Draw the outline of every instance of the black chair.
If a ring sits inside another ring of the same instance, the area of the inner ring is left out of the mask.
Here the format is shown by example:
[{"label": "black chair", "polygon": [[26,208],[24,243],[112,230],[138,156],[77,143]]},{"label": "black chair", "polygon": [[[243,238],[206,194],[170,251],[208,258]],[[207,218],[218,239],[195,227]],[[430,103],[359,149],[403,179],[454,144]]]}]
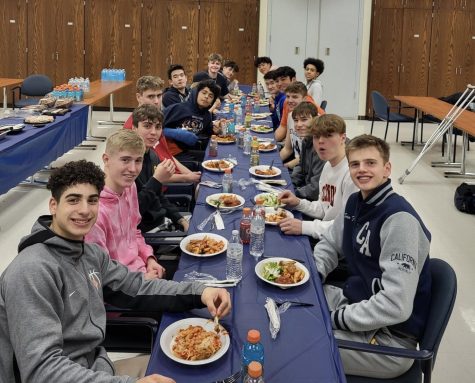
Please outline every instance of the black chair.
[{"label": "black chair", "polygon": [[424,383],[429,383],[431,379],[431,375],[440,343],[452,312],[456,297],[457,289],[457,280],[455,272],[449,264],[442,260],[438,259],[430,259],[430,268],[432,281],[431,300],[428,319],[425,330],[419,345],[419,350],[409,350],[405,349],[381,346],[375,346],[367,344],[343,340],[337,340],[339,348],[355,350],[362,352],[370,352],[406,358],[415,359],[414,363],[408,371],[399,377],[391,379],[379,379],[347,375],[347,383],[416,383],[421,382],[423,373],[424,377]]},{"label": "black chair", "polygon": [[324,110],[325,112],[327,105],[327,100],[323,100],[320,105],[320,108]]},{"label": "black chair", "polygon": [[[396,100],[391,100],[387,101],[385,97],[378,91],[372,91],[371,94],[373,109],[371,129],[371,134],[373,134],[373,130],[375,119],[386,121],[386,126],[384,140],[386,141],[389,124],[391,122],[397,122],[397,127],[396,142],[398,142],[399,132],[399,127],[401,122],[411,122],[414,124],[413,129],[412,149],[414,149],[417,111],[412,107],[402,107],[400,101]],[[410,117],[400,113],[402,109],[410,109],[414,110],[414,117]],[[389,110],[397,108],[398,112],[392,112]],[[390,106],[390,102],[397,103],[395,106]]]},{"label": "black chair", "polygon": [[111,306],[106,306],[107,315],[105,339],[103,345],[108,352],[146,353],[151,353],[159,327],[160,322],[153,318],[135,316],[137,313],[133,313],[133,316],[121,316],[127,312],[132,313],[131,311],[117,309]]},{"label": "black chair", "polygon": [[[17,107],[21,108],[25,106],[37,104],[40,99],[53,90],[53,84],[50,78],[45,75],[39,74],[35,74],[27,77],[20,86],[12,87],[12,94],[13,110]],[[28,96],[28,98],[22,98],[22,96]]]}]

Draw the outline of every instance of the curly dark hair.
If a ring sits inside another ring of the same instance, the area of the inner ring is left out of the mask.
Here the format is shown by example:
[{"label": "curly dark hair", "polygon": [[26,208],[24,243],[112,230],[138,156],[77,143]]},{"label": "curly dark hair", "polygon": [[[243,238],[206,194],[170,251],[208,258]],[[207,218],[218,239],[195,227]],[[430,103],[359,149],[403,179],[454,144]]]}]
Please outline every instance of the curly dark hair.
[{"label": "curly dark hair", "polygon": [[324,63],[322,60],[308,57],[310,58],[305,59],[304,61],[303,68],[305,69],[308,64],[314,65],[316,69],[319,74],[322,74],[324,70]]},{"label": "curly dark hair", "polygon": [[55,200],[59,202],[60,198],[66,189],[77,184],[91,184],[97,188],[98,193],[100,193],[104,187],[105,181],[105,177],[104,173],[100,168],[100,167],[93,163],[85,160],[67,162],[65,165],[54,170],[51,175],[46,186],[48,190],[50,190]]}]

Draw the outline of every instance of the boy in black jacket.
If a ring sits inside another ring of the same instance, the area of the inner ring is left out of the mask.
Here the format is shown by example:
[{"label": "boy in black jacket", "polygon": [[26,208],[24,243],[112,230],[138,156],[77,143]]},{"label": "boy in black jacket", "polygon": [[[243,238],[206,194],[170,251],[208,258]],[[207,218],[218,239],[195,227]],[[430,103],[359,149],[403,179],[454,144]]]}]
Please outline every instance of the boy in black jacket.
[{"label": "boy in black jacket", "polygon": [[139,225],[139,229],[143,232],[149,231],[163,223],[165,216],[169,218],[175,223],[180,225],[184,231],[188,231],[188,221],[181,215],[176,207],[167,198],[162,191],[162,184],[168,181],[175,171],[175,163],[169,159],[160,162],[158,157],[153,148],[157,141],[158,134],[155,134],[157,130],[162,130],[163,114],[153,105],[144,104],[134,110],[132,117],[133,121],[133,128],[137,133],[145,141],[146,151],[144,155],[142,169],[135,181],[137,188],[140,212],[142,219]]}]

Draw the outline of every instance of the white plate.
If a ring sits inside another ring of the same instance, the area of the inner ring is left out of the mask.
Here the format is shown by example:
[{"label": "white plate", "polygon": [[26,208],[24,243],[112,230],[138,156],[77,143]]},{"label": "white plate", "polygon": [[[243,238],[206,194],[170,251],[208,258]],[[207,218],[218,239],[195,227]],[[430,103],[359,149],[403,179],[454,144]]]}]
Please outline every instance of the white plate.
[{"label": "white plate", "polygon": [[[232,169],[234,166],[234,164],[228,161],[224,160],[217,159],[215,160],[208,160],[203,162],[202,164],[203,168],[209,171],[214,172],[224,172],[225,169]],[[216,168],[208,167],[207,164],[215,161],[222,161],[229,165],[227,168]]]},{"label": "white plate", "polygon": [[232,195],[236,197],[239,201],[239,205],[233,206],[225,206],[221,204],[219,207],[220,210],[233,209],[237,208],[244,205],[245,201],[245,200],[242,196],[232,193],[215,193],[217,194],[213,194],[206,197],[206,203],[213,207],[217,207],[216,206],[212,201],[214,200],[218,200],[221,196],[226,195]]},{"label": "white plate", "polygon": [[174,344],[174,340],[180,329],[185,329],[191,325],[195,326],[197,325],[201,326],[208,331],[214,331],[214,323],[211,319],[199,318],[188,318],[173,323],[164,330],[160,338],[160,346],[164,353],[171,359],[179,363],[189,365],[202,365],[210,363],[222,357],[227,351],[230,345],[230,338],[228,332],[221,331],[219,335],[222,344],[220,349],[213,355],[210,358],[201,360],[193,361],[182,359],[174,355],[172,351],[172,347]]},{"label": "white plate", "polygon": [[[266,218],[265,223],[269,225],[277,226],[278,224],[278,222],[274,222],[270,221],[267,220],[267,215],[271,214],[275,214],[279,212],[280,211],[276,211],[274,207],[265,207]],[[286,214],[286,218],[294,218],[294,215],[288,210],[280,208],[277,209],[280,210],[284,210]]]},{"label": "white plate", "polygon": [[[180,249],[187,254],[197,257],[211,257],[224,252],[227,250],[228,243],[227,239],[217,234],[211,233],[197,233],[186,236],[180,243]],[[188,244],[191,240],[197,240],[202,239],[206,236],[215,240],[224,242],[224,246],[222,250],[218,252],[207,254],[196,254],[189,251],[186,248]]]},{"label": "white plate", "polygon": [[236,143],[236,138],[233,138],[235,139],[231,141],[225,140],[227,141],[221,140],[219,140],[219,135],[217,139],[218,140],[216,140],[218,144],[232,144]]},{"label": "white plate", "polygon": [[[263,197],[269,195],[273,195],[277,197],[277,194],[275,193],[266,192],[264,193],[260,193],[254,196],[254,202],[261,197]],[[264,202],[263,205],[265,207],[270,207],[268,206],[274,207],[274,205],[272,205],[272,206],[267,203]],[[282,204],[277,207],[283,207],[286,205]]]},{"label": "white plate", "polygon": [[295,261],[296,266],[302,270],[303,270],[305,274],[303,279],[300,282],[291,284],[282,284],[267,280],[262,275],[262,271],[265,264],[270,262],[289,261],[294,261],[291,259],[280,257],[275,257],[273,258],[266,258],[257,263],[255,267],[255,272],[258,277],[262,280],[272,285],[277,286],[283,289],[299,286],[307,282],[309,279],[310,274],[308,270],[301,262]]},{"label": "white plate", "polygon": [[276,177],[281,175],[281,170],[278,168],[274,166],[272,170],[275,171],[275,174],[270,175],[266,175],[256,174],[256,170],[260,170],[265,171],[263,170],[268,170],[270,165],[257,165],[259,166],[254,166],[249,169],[250,174],[251,174],[257,177],[266,178],[271,178]]},{"label": "white plate", "polygon": [[[267,147],[261,148],[259,148],[259,151],[262,152],[268,152],[273,151],[277,149],[277,145],[271,142],[266,142],[262,144],[268,144]],[[261,144],[262,143],[258,144],[261,145]]]},{"label": "white plate", "polygon": [[255,113],[251,114],[252,119],[256,120],[260,119],[264,119],[271,115],[271,113]]},{"label": "white plate", "polygon": [[250,130],[257,133],[269,133],[273,132],[273,130],[272,128],[265,125],[251,125],[251,126]]}]

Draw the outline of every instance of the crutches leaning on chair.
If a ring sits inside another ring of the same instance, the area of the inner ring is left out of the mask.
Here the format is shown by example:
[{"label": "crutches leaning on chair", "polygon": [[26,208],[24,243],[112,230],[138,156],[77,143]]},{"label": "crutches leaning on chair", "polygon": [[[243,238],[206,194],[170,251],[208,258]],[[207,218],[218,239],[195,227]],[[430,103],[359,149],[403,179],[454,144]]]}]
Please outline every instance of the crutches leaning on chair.
[{"label": "crutches leaning on chair", "polygon": [[[453,123],[462,113],[475,99],[475,86],[468,84],[467,87],[458,100],[452,107],[450,110],[427,141],[423,148],[417,157],[413,162],[409,168],[405,170],[403,175],[398,180],[401,185],[407,176],[414,170],[420,160],[443,135],[448,131],[448,137],[452,136]],[[451,152],[448,145],[447,155],[447,159],[449,163],[450,161]],[[466,135],[464,132],[464,140],[463,145],[466,145]]]}]

